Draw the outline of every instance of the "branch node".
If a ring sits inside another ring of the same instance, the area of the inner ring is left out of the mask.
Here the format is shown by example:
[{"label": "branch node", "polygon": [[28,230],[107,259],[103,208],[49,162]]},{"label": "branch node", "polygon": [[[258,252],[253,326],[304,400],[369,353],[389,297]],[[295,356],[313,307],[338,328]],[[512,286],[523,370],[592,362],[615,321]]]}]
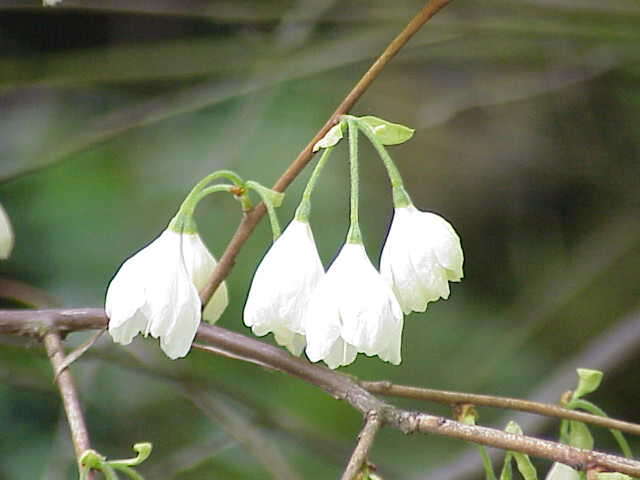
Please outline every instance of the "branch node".
[{"label": "branch node", "polygon": [[401,414],[398,420],[398,424],[401,431],[405,434],[411,434],[418,431],[420,422],[419,418],[421,414],[418,412],[405,412]]}]

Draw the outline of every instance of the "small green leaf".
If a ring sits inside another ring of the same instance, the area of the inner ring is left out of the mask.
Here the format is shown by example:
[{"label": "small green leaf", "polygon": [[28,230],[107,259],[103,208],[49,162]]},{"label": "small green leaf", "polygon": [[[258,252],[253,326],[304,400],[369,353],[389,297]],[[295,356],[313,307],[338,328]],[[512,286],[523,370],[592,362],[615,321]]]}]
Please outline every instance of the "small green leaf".
[{"label": "small green leaf", "polygon": [[358,121],[367,125],[372,129],[378,141],[384,145],[395,145],[403,143],[409,140],[413,135],[415,130],[400,124],[396,124],[373,116],[366,116],[358,118]]},{"label": "small green leaf", "polygon": [[579,368],[577,371],[579,379],[578,387],[576,389],[573,394],[573,399],[578,399],[598,389],[602,380],[603,374],[601,371],[589,369],[583,369]]},{"label": "small green leaf", "polygon": [[317,151],[321,148],[326,148],[334,146],[343,138],[343,121],[334,126],[326,133],[324,137],[317,142],[313,147],[313,152]]},{"label": "small green leaf", "polygon": [[588,428],[585,423],[574,421],[569,421],[569,445],[579,448],[589,450],[593,449],[594,441],[592,436]]},{"label": "small green leaf", "polygon": [[122,465],[129,466],[135,466],[139,465],[143,462],[150,456],[152,449],[152,444],[149,442],[142,442],[134,444],[133,449],[137,454],[136,458],[125,459],[121,459],[109,461],[112,466]]}]

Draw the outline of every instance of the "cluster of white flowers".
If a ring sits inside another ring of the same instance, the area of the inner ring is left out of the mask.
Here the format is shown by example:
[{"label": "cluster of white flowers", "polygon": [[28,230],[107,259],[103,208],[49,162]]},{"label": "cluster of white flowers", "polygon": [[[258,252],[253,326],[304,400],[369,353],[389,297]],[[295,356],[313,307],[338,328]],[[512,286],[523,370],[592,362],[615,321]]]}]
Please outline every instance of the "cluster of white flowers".
[{"label": "cluster of white flowers", "polygon": [[[424,312],[429,302],[449,297],[449,281],[459,281],[463,276],[463,254],[459,237],[448,222],[436,214],[420,211],[413,206],[400,184],[400,200],[396,205],[393,221],[382,253],[380,273],[370,262],[358,233],[354,241],[350,236],[325,274],[308,221],[308,214],[297,215],[267,253],[256,271],[244,311],[244,321],[258,337],[273,332],[277,342],[298,356],[306,346],[307,357],[312,361],[324,361],[331,369],[352,363],[359,353],[378,357],[393,364],[401,363],[401,341],[404,315],[413,311]],[[340,128],[335,126],[317,147],[330,149],[343,137]],[[377,129],[389,125],[377,123]],[[316,169],[322,168],[322,158]],[[315,181],[315,171],[309,184]]]},{"label": "cluster of white flowers", "polygon": [[[258,192],[267,205],[274,235],[274,243],[257,268],[244,309],[244,322],[258,337],[272,332],[277,343],[299,356],[304,349],[310,361],[323,361],[331,368],[351,364],[360,352],[397,365],[401,362],[401,342],[405,313],[425,311],[428,303],[449,296],[449,282],[462,280],[463,272],[463,254],[459,238],[451,225],[439,215],[416,210],[403,187],[400,175],[383,146],[405,142],[414,131],[374,117],[349,117],[331,130],[316,146],[325,150],[310,179],[295,217],[281,235],[274,208],[280,204],[282,196],[254,182],[244,182],[232,172],[222,171],[210,175],[196,185],[167,229],[154,241],[124,263],[109,286],[106,299],[106,312],[110,319],[109,331],[114,341],[127,345],[140,333],[159,338],[162,349],[172,359],[185,356],[189,351],[201,319],[201,302],[199,293],[216,267],[216,262],[198,235],[192,215],[198,200],[215,191],[239,192],[251,188]],[[309,222],[310,196],[320,172],[334,146],[343,136],[343,127],[348,125],[351,168],[351,223],[347,240],[326,272],[320,259]],[[358,225],[358,133],[360,129],[372,141],[386,165],[394,192],[394,216],[382,253],[379,272],[367,256]],[[227,288],[223,282],[205,308],[202,317],[212,323],[218,320],[228,303]],[[209,186],[210,181],[221,176],[230,178],[236,185]],[[240,199],[245,208],[249,200],[244,193]]]},{"label": "cluster of white flowers", "polygon": [[10,255],[13,248],[14,240],[14,236],[12,227],[8,216],[1,204],[0,206],[0,259],[7,259]]},{"label": "cluster of white flowers", "polygon": [[332,368],[353,363],[358,351],[398,365],[401,360],[400,348],[403,325],[403,312],[425,311],[427,303],[449,295],[448,281],[459,281],[463,275],[463,255],[459,238],[449,223],[438,215],[420,211],[412,206],[397,208],[382,255],[381,266],[382,274],[377,271],[369,259],[362,244],[346,242],[326,273],[322,266],[309,224],[294,219],[267,253],[256,271],[244,311],[244,321],[258,337],[273,331],[277,342],[298,356],[306,345],[306,354],[312,362],[322,360]]}]

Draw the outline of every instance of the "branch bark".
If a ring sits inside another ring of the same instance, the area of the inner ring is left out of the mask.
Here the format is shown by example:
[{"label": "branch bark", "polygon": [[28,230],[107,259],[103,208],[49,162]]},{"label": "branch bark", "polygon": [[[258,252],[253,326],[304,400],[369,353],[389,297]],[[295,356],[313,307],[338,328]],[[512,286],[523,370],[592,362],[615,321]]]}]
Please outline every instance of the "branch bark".
[{"label": "branch bark", "polygon": [[611,429],[615,429],[636,435],[640,435],[640,425],[610,418],[599,416],[576,410],[571,410],[555,405],[515,398],[431,389],[402,385],[397,385],[387,381],[364,381],[359,384],[372,393],[379,393],[383,395],[429,401],[446,405],[467,404],[528,412],[546,416],[579,421]]},{"label": "branch bark", "polygon": [[[90,443],[89,436],[80,402],[72,375],[65,365],[65,356],[61,339],[59,334],[56,331],[52,330],[43,335],[42,340],[53,368],[54,377],[59,389],[71,434],[72,442],[78,463],[80,458],[85,451],[91,448]],[[91,472],[89,478],[94,478]]]},{"label": "branch bark", "polygon": [[367,460],[368,455],[375,439],[375,437],[382,424],[376,411],[372,411],[365,416],[365,424],[359,435],[357,444],[346,468],[340,480],[353,480],[357,479],[357,475],[361,472],[363,466]]}]

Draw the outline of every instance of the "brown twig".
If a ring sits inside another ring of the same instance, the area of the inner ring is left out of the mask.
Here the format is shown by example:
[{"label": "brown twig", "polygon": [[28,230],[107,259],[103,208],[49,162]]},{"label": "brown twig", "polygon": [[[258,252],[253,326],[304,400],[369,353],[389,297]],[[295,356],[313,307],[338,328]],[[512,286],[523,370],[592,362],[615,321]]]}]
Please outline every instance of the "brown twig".
[{"label": "brown twig", "polygon": [[377,412],[371,411],[365,417],[365,424],[358,437],[358,441],[346,468],[340,480],[352,480],[356,479],[367,459],[370,450],[372,446],[376,435],[382,424]]},{"label": "brown twig", "polygon": [[[430,0],[422,9],[407,25],[402,31],[387,47],[384,51],[348,94],[323,126],[274,184],[273,189],[280,192],[284,191],[293,181],[310,161],[313,147],[328,131],[336,122],[340,116],[346,114],[366,91],[388,63],[404,46],[419,29],[439,11],[452,1],[450,0]],[[266,213],[265,205],[261,204],[245,215],[220,259],[218,265],[208,283],[201,293],[203,304],[206,304],[220,284],[229,274],[235,263],[235,259],[256,226]]]},{"label": "brown twig", "polygon": [[[200,324],[197,335],[198,340],[212,344],[218,349],[254,363],[265,364],[271,368],[299,378],[324,390],[335,398],[343,400],[364,415],[375,410],[384,424],[407,433],[415,432],[432,433],[494,447],[517,451],[567,464],[579,469],[596,467],[640,477],[640,462],[598,452],[582,450],[558,443],[521,435],[508,434],[499,430],[478,426],[467,425],[441,417],[399,409],[382,401],[361,386],[356,379],[290,355],[285,350],[250,337],[215,326]],[[16,333],[26,335],[36,335],[46,327],[51,328],[60,325],[66,332],[91,329],[104,328],[109,322],[103,309],[51,310],[20,311],[0,310],[0,333]]]},{"label": "brown twig", "polygon": [[[91,448],[88,431],[73,378],[70,372],[65,366],[65,356],[60,336],[56,331],[52,330],[43,335],[43,342],[54,371],[55,380],[58,386],[67,418],[76,457],[78,461],[84,452]],[[93,478],[91,473],[89,478]]]},{"label": "brown twig", "polygon": [[[600,452],[585,450],[554,442],[521,435],[507,433],[496,429],[474,425],[469,425],[430,415],[410,413],[407,421],[411,428],[407,429],[407,433],[417,432],[426,433],[431,433],[473,442],[479,444],[507,450],[514,450],[534,456],[545,458],[571,466],[578,470],[584,470],[599,467],[606,471],[621,472],[636,478],[640,472],[640,462]],[[561,444],[562,448],[558,448]]]},{"label": "brown twig", "polygon": [[585,412],[571,410],[555,405],[521,399],[432,389],[393,384],[387,381],[364,381],[359,383],[369,392],[382,394],[388,396],[400,397],[434,402],[447,405],[468,404],[521,411],[552,417],[579,421],[611,429],[615,429],[636,435],[640,435],[640,425],[628,422],[590,414]]}]

